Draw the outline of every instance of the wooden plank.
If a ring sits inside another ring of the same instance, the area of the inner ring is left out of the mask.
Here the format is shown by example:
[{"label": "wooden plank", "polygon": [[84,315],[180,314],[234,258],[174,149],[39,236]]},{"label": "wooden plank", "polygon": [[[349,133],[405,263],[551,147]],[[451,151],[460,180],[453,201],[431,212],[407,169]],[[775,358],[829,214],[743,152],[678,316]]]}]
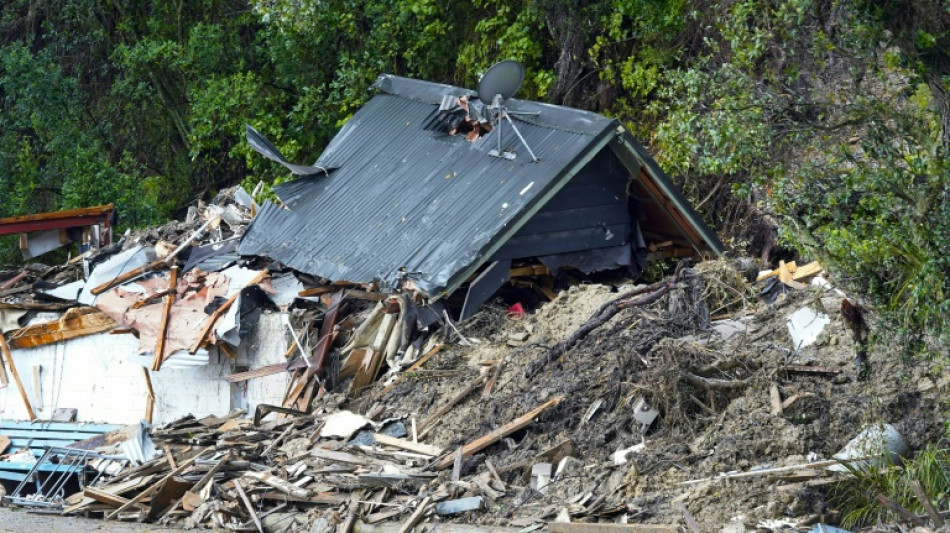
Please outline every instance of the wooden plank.
[{"label": "wooden plank", "polygon": [[777,384],[772,383],[770,387],[770,397],[772,412],[773,415],[779,416],[783,414],[783,404],[781,396]]},{"label": "wooden plank", "polygon": [[[557,397],[545,403],[540,406],[503,426],[494,430],[462,447],[462,455],[469,456],[499,441],[510,434],[526,427],[532,423],[535,418],[548,408],[555,406],[563,400],[563,397]],[[432,466],[433,469],[443,469],[453,464],[455,458],[450,455],[435,462]]]},{"label": "wooden plank", "polygon": [[911,513],[896,501],[882,494],[878,494],[876,500],[882,505],[899,516],[906,521],[920,527],[926,528],[927,524],[922,520]]},{"label": "wooden plank", "polygon": [[[136,489],[149,483],[153,477],[149,475],[122,482],[96,488],[99,492],[117,496]],[[61,514],[66,515],[83,509],[97,501],[97,500],[83,494],[82,500],[64,509]]]},{"label": "wooden plank", "polygon": [[5,336],[0,331],[0,352],[5,360],[16,385],[30,420],[36,420],[36,416],[33,409],[21,380],[8,345]]},{"label": "wooden plank", "polygon": [[140,267],[133,269],[95,287],[90,292],[94,295],[98,295],[126,282],[150,272],[163,268],[167,265],[164,260],[156,260]]},{"label": "wooden plank", "polygon": [[23,279],[29,274],[29,270],[24,270],[20,272],[20,273],[6,281],[0,286],[0,291],[5,290],[9,288],[17,283]]},{"label": "wooden plank", "polygon": [[19,223],[68,219],[79,217],[99,217],[111,214],[114,209],[114,204],[111,203],[98,206],[79,208],[67,210],[10,217],[0,219],[0,225],[10,225]]},{"label": "wooden plank", "polygon": [[556,522],[547,523],[549,533],[679,533],[679,527],[675,525],[627,523],[629,524],[605,523]]},{"label": "wooden plank", "polygon": [[787,365],[783,368],[789,372],[812,374],[840,374],[843,370],[827,367],[800,365]]},{"label": "wooden plank", "polygon": [[150,377],[149,369],[143,366],[142,368],[144,376],[147,391],[145,420],[150,424],[152,424],[155,399],[155,395]]},{"label": "wooden plank", "polygon": [[[213,312],[205,322],[198,337],[189,349],[189,353],[194,354],[204,342],[208,334],[212,331],[217,320],[226,313],[240,295],[241,291],[240,289],[233,294],[217,309]],[[260,283],[268,274],[268,270],[262,270],[241,289]]]},{"label": "wooden plank", "polygon": [[421,519],[431,501],[431,497],[427,496],[421,501],[412,514],[401,526],[398,531],[398,533],[409,533]]},{"label": "wooden plank", "polygon": [[[94,487],[86,487],[83,491],[83,496],[90,498],[95,501],[109,505],[114,508],[120,507],[128,504],[130,500],[126,498],[99,489]],[[147,511],[147,507],[141,504],[137,504],[134,506]]]},{"label": "wooden plank", "polygon": [[446,413],[452,409],[474,391],[480,387],[487,377],[485,373],[482,373],[473,380],[463,389],[448,401],[443,404],[433,413],[424,420],[419,427],[419,436],[423,438],[431,431],[437,421]]},{"label": "wooden plank", "polygon": [[283,363],[277,363],[279,364],[269,365],[248,371],[235,373],[231,374],[224,378],[228,383],[234,383],[244,381],[255,378],[278,374],[282,372],[287,372],[287,365]]},{"label": "wooden plank", "polygon": [[413,442],[408,440],[391,437],[387,435],[376,433],[374,437],[377,444],[394,447],[434,457],[439,455],[443,450],[442,448],[421,443]]},{"label": "wooden plank", "polygon": [[172,307],[176,296],[174,289],[176,288],[178,279],[178,267],[176,266],[171,268],[169,275],[168,294],[165,298],[159,328],[157,335],[157,342],[153,359],[152,371],[159,371],[165,359],[167,329]]},{"label": "wooden plank", "polygon": [[181,463],[178,468],[173,470],[149,487],[137,495],[126,504],[120,507],[104,518],[110,519],[122,512],[126,510],[133,505],[138,503],[150,496],[158,492],[164,485],[167,481],[177,476],[187,468],[201,456],[209,451],[214,449],[214,445],[205,448],[189,459]]},{"label": "wooden plank", "polygon": [[239,479],[234,479],[234,486],[241,500],[244,504],[254,523],[259,533],[264,533],[264,529],[260,520],[242,486]]},{"label": "wooden plank", "polygon": [[392,390],[412,372],[417,370],[423,366],[430,358],[441,350],[443,346],[442,344],[437,344],[417,361],[408,369],[397,377],[392,383],[374,395],[374,399],[378,399],[380,398]]},{"label": "wooden plank", "polygon": [[932,521],[935,528],[941,528],[946,524],[942,517],[937,511],[930,499],[927,495],[922,485],[919,481],[915,480],[910,483],[910,486],[916,497]]},{"label": "wooden plank", "polygon": [[534,276],[545,275],[549,275],[550,271],[545,265],[532,265],[530,266],[515,267],[510,269],[509,274],[509,278]]},{"label": "wooden plank", "polygon": [[68,310],[66,314],[57,320],[30,326],[13,331],[10,336],[9,345],[15,349],[31,348],[102,332],[112,329],[117,325],[113,319],[101,311],[93,307],[80,307]]},{"label": "wooden plank", "polygon": [[799,281],[819,274],[823,272],[823,268],[819,262],[814,261],[796,269],[792,277],[792,280]]}]

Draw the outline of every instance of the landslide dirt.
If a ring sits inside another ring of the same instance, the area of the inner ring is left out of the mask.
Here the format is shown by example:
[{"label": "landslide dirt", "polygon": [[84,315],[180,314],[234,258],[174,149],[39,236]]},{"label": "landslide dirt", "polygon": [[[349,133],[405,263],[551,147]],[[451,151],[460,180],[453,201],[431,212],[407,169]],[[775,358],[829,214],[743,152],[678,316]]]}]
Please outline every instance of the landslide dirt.
[{"label": "landslide dirt", "polygon": [[[834,520],[826,477],[806,484],[779,475],[682,484],[726,472],[793,465],[830,457],[867,425],[884,421],[895,425],[915,450],[944,431],[941,395],[950,380],[927,365],[904,361],[896,348],[878,347],[870,354],[871,376],[865,381],[857,380],[853,337],[839,313],[843,293],[827,288],[810,288],[780,296],[772,305],[762,302],[754,288],[727,261],[702,263],[687,272],[668,296],[645,308],[626,309],[560,357],[551,360],[548,348],[566,338],[600,306],[617,295],[617,288],[605,285],[577,285],[519,321],[508,318],[504,306],[489,307],[459,327],[463,335],[478,344],[446,347],[409,379],[378,400],[388,408],[387,416],[406,414],[420,422],[490,366],[500,362],[502,369],[488,396],[481,387],[439,420],[423,441],[454,449],[556,397],[564,399],[536,419],[535,423],[464,461],[463,474],[485,470],[486,458],[499,470],[508,490],[483,511],[467,515],[473,522],[500,525],[525,525],[539,519],[560,519],[681,523],[684,505],[704,529],[720,528],[733,521],[754,528],[768,520]],[[806,305],[827,314],[831,321],[813,345],[794,352],[785,321],[790,314]],[[557,465],[566,456],[564,472],[542,495],[529,488],[531,464],[547,461]],[[644,434],[633,416],[633,403],[640,397],[658,410],[660,415]],[[840,370],[838,374],[802,374],[783,371],[787,364],[814,365]],[[774,383],[784,400],[799,396],[781,415],[773,414],[769,389]],[[612,460],[613,453],[641,444],[622,465]],[[729,320],[709,320],[710,316],[729,315]]]}]

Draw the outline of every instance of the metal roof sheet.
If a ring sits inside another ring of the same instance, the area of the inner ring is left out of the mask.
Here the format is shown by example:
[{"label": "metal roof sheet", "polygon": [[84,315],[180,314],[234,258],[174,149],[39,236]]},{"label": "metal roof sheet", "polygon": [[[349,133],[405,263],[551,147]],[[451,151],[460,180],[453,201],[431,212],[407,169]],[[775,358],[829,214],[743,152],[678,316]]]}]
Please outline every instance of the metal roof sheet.
[{"label": "metal roof sheet", "polygon": [[274,187],[286,208],[270,203],[264,205],[242,238],[239,254],[268,256],[295,269],[329,279],[362,282],[378,281],[390,288],[406,277],[432,296],[453,288],[463,281],[618,133],[619,122],[593,113],[543,103],[509,100],[508,110],[540,115],[511,114],[518,128],[541,162],[533,163],[508,126],[504,126],[503,146],[519,154],[513,161],[487,155],[497,145],[494,132],[469,143],[462,134],[453,136],[424,128],[435,117],[443,95],[473,95],[471,90],[392,76],[381,76],[376,84],[380,92],[358,111],[332,140],[314,166],[336,169]]}]

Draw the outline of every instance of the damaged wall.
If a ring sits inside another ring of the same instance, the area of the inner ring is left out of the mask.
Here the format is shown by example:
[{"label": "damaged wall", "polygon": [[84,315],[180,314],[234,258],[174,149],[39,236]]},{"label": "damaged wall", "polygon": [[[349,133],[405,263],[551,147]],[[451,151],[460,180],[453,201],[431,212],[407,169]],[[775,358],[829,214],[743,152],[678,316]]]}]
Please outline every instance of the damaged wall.
[{"label": "damaged wall", "polygon": [[[127,357],[138,350],[139,342],[133,335],[111,335],[106,333],[88,336],[29,349],[16,350],[12,352],[25,387],[39,419],[49,419],[56,408],[77,408],[77,421],[135,424],[145,416],[147,391],[142,366]],[[259,403],[281,403],[289,375],[283,373],[232,386],[223,379],[239,365],[254,367],[281,362],[287,347],[278,313],[266,313],[237,350],[238,360],[234,363],[216,349],[211,350],[209,365],[180,368],[167,367],[150,374],[156,397],[152,423],[162,425],[190,413],[197,415],[224,415],[234,407],[253,409]],[[15,386],[0,389],[0,419],[28,420],[28,416]],[[41,366],[39,377],[42,398],[38,393],[33,369]]]}]

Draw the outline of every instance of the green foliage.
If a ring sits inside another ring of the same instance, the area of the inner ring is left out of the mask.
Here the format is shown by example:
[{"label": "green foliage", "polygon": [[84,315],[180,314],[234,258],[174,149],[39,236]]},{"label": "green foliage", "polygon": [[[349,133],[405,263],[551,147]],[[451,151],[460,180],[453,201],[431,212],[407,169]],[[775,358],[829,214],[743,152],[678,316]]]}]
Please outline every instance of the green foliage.
[{"label": "green foliage", "polygon": [[900,465],[868,465],[859,469],[845,464],[852,476],[836,484],[831,493],[832,502],[841,513],[843,528],[854,529],[869,526],[880,521],[899,518],[890,516],[889,511],[877,501],[877,495],[883,495],[895,500],[904,508],[916,514],[922,514],[926,512],[909,485],[914,481],[918,481],[933,504],[939,509],[945,508],[950,501],[950,449],[929,444],[912,459]]}]

